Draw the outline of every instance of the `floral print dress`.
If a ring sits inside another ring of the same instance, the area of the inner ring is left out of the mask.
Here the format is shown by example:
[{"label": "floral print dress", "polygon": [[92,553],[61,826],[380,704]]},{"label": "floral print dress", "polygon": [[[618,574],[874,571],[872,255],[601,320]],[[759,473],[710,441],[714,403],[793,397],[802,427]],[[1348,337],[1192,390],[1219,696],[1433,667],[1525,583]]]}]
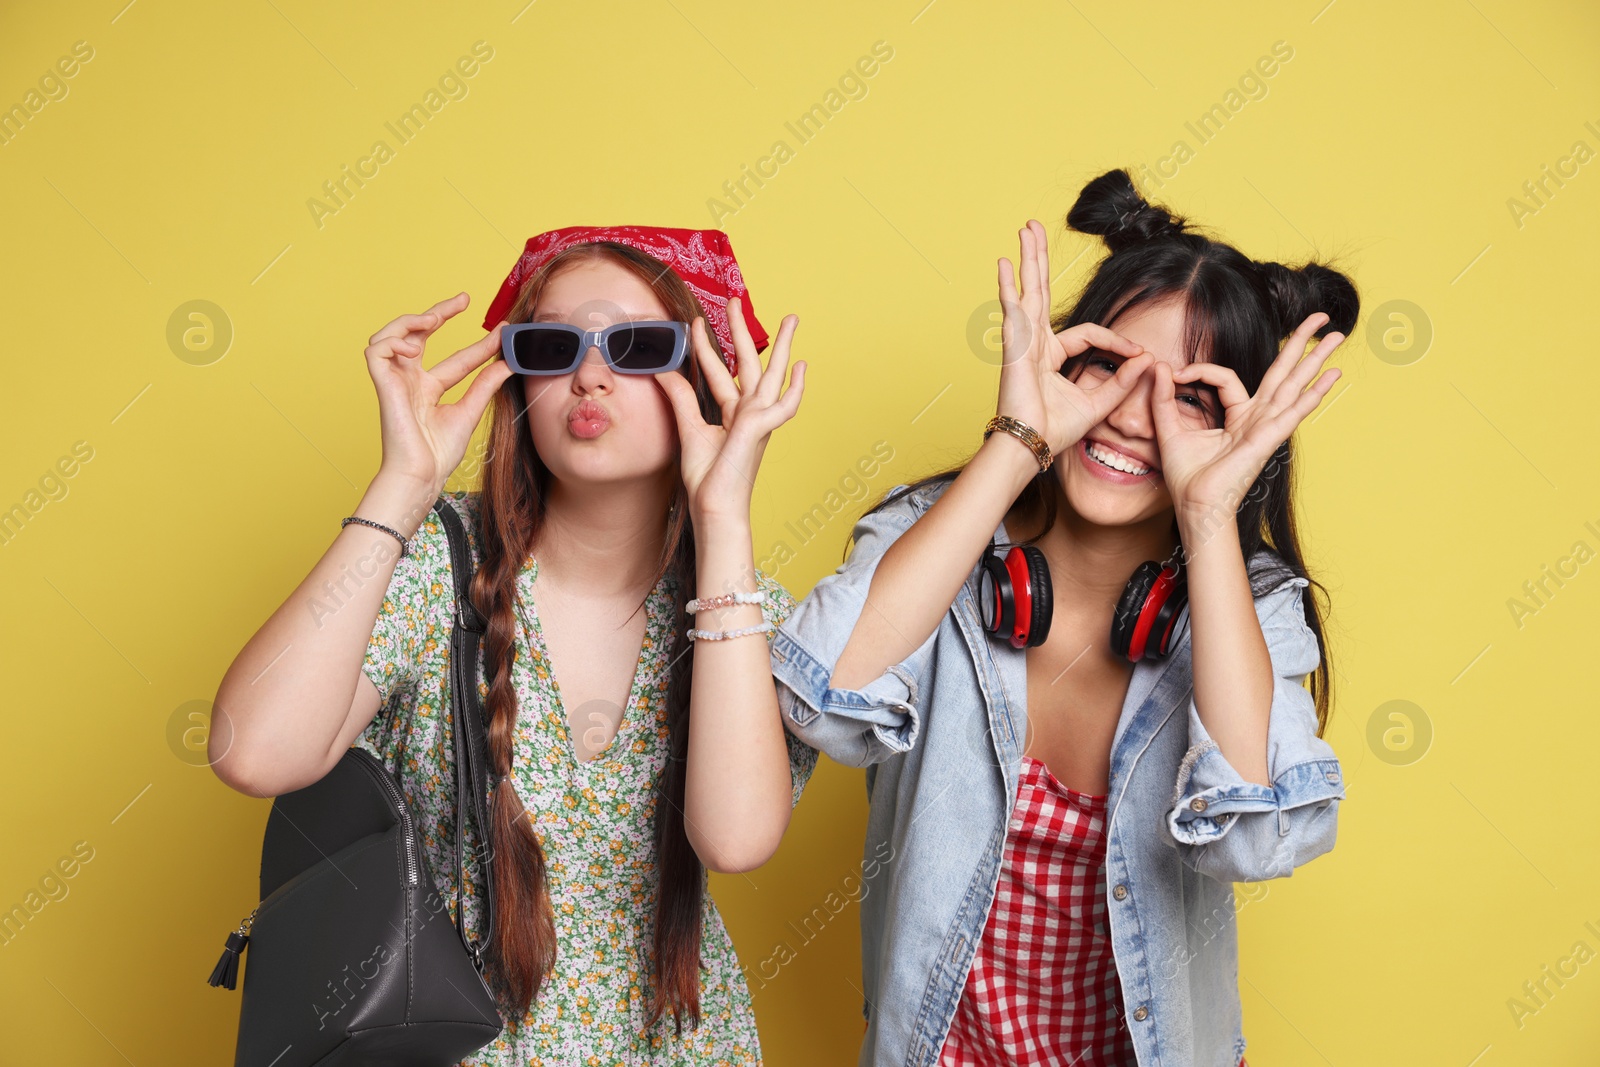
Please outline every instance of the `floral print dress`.
[{"label": "floral print dress", "polygon": [[[513,675],[519,710],[511,779],[530,814],[543,848],[558,940],[556,964],[524,1018],[505,1019],[502,1034],[461,1064],[580,1067],[644,1064],[706,1065],[760,1064],[761,1056],[749,989],[725,926],[709,892],[703,896],[701,1024],[676,1036],[670,1013],[642,1032],[650,985],[649,940],[656,891],[655,790],[666,756],[668,657],[674,627],[689,622],[672,618],[675,590],[664,577],[647,599],[647,628],[623,717],[611,744],[589,761],[578,760],[531,595],[539,564],[530,559],[517,579],[522,602]],[[383,698],[381,709],[355,743],[376,755],[402,781],[439,888],[455,917],[453,734],[449,711],[449,655],[454,596],[448,541],[442,523],[432,511],[413,539],[413,552],[397,562],[362,667]],[[483,881],[476,863],[478,830],[468,821],[466,930],[481,941]],[[757,569],[764,618],[777,626],[796,601],[777,581]],[[795,803],[815,765],[817,753],[785,731]],[[478,493],[455,491],[443,494],[464,518],[474,567],[478,563]],[[488,693],[479,660],[479,692]]]}]

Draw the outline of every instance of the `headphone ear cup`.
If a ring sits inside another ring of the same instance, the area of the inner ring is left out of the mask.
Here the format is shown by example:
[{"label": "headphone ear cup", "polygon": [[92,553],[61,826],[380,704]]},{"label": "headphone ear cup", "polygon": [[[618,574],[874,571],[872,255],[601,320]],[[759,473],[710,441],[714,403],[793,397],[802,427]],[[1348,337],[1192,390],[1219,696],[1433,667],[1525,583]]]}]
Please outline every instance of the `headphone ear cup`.
[{"label": "headphone ear cup", "polygon": [[1172,649],[1172,635],[1175,631],[1174,622],[1187,603],[1186,578],[1184,571],[1180,569],[1155,619],[1145,650],[1145,658],[1158,659],[1166,657]]},{"label": "headphone ear cup", "polygon": [[1026,647],[1037,647],[1046,642],[1053,616],[1053,595],[1048,565],[1042,550],[1030,545],[1019,545],[1028,568],[1030,595],[1030,614]]},{"label": "headphone ear cup", "polygon": [[982,558],[982,572],[980,576],[980,612],[984,629],[989,633],[1010,636],[1015,619],[1016,599],[1012,589],[1010,575],[1000,554],[991,549],[986,550]]},{"label": "headphone ear cup", "polygon": [[1127,658],[1138,621],[1161,569],[1161,565],[1153,561],[1146,561],[1138,567],[1126,585],[1113,614],[1110,639],[1113,652],[1119,657]]}]

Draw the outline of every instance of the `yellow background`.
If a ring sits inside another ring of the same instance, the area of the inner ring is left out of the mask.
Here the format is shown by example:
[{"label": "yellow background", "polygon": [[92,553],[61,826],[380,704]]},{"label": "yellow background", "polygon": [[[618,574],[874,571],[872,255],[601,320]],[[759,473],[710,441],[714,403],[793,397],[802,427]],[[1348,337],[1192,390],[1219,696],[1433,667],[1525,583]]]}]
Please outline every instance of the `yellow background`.
[{"label": "yellow background", "polygon": [[[1590,683],[1600,571],[1600,483],[1594,468],[1597,361],[1580,344],[1594,301],[1600,163],[1587,159],[1537,211],[1516,216],[1507,202],[1583,143],[1600,151],[1599,15],[1582,3],[1059,4],[715,2],[325,5],[277,0],[230,5],[109,0],[0,13],[0,107],[17,103],[81,39],[94,54],[0,151],[7,400],[0,428],[0,508],[24,504],[81,440],[93,453],[0,549],[7,698],[0,909],[19,904],[80,840],[94,856],[0,953],[0,1056],[6,1064],[230,1063],[239,996],[204,984],[226,934],[253,904],[265,803],[229,791],[184,747],[185,705],[209,700],[233,655],[324,550],[380,462],[375,400],[360,352],[378,325],[465,289],[473,306],[439,335],[430,363],[480,335],[476,323],[527,235],[580,222],[712,226],[707,202],[783,138],[794,155],[721,226],[730,233],[765,324],[799,313],[796,353],[811,365],[801,417],[772,441],[753,513],[759,556],[883,440],[894,456],[867,484],[872,495],[971,452],[998,380],[981,335],[999,256],[1016,256],[1016,230],[1032,215],[1050,228],[1058,300],[1085,278],[1101,248],[1061,226],[1082,183],[1113,166],[1155,165],[1182,138],[1195,153],[1146,192],[1264,259],[1332,256],[1362,289],[1362,323],[1334,358],[1345,376],[1301,431],[1301,516],[1313,574],[1330,587],[1338,700],[1328,735],[1349,772],[1337,849],[1287,879],[1241,890],[1241,991],[1251,1065],[1591,1065],[1600,1036],[1600,887],[1592,782],[1599,733]],[[798,922],[858,872],[865,803],[860,773],[822,762],[778,857],[756,873],[713,879],[741,956],[752,970],[782,942],[794,955],[755,995],[765,1049],[775,1066],[853,1062],[861,1028],[855,907],[804,937]],[[337,214],[315,223],[306,202],[337,176],[481,39],[494,56]],[[192,299],[220,306],[234,333],[221,359],[182,361],[167,341],[168,318]],[[881,39],[894,56],[803,146],[785,130]],[[1206,145],[1186,129],[1280,40],[1294,52]],[[777,572],[797,596],[838,564],[860,497]],[[1569,579],[1518,625],[1507,602],[1565,558]],[[1570,975],[1533,1002],[1522,987],[1550,966]],[[1410,701],[1409,725],[1379,708]]]}]

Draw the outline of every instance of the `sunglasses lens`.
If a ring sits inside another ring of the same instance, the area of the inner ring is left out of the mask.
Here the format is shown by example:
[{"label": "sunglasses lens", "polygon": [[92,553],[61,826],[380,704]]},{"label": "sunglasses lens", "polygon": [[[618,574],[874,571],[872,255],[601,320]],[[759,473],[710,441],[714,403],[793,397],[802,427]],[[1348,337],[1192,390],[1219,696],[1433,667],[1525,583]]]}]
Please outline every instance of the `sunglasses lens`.
[{"label": "sunglasses lens", "polygon": [[628,372],[649,373],[658,372],[670,366],[678,347],[678,333],[669,327],[657,326],[640,326],[620,329],[609,335],[609,350],[612,363],[617,369]]},{"label": "sunglasses lens", "polygon": [[536,329],[517,332],[513,338],[513,348],[517,362],[529,373],[563,373],[572,368],[578,355],[579,339],[576,334],[568,331]]}]

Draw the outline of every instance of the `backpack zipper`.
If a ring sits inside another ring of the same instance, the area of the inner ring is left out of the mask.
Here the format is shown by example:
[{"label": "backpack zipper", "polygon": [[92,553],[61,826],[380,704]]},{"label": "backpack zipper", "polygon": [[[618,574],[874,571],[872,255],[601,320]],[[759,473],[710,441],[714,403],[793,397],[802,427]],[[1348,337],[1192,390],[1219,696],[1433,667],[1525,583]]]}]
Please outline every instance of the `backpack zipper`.
[{"label": "backpack zipper", "polygon": [[[419,869],[414,836],[412,815],[401,790],[376,758],[366,750],[353,745],[353,750],[361,752],[356,761],[375,779],[398,814],[402,829],[402,842],[408,886],[416,886],[419,881]],[[249,941],[251,928],[261,906],[259,902],[228,938],[222,955],[209,980],[211,985],[235,989],[239,961]]]},{"label": "backpack zipper", "polygon": [[407,885],[416,886],[419,880],[418,860],[416,854],[411,812],[402,792],[388,773],[366,749],[357,748],[365,758],[357,758],[359,762],[378,783],[398,813],[402,828],[403,851],[406,863]]}]

